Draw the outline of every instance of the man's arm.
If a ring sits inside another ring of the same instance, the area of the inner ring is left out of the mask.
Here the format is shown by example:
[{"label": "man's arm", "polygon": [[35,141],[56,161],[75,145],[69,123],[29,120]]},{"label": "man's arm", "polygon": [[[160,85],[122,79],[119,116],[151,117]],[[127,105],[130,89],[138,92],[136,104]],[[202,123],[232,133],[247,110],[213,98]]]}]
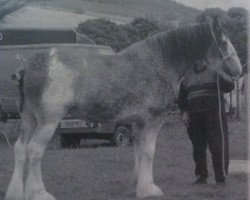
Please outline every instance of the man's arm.
[{"label": "man's arm", "polygon": [[229,80],[228,79],[226,80],[221,77],[219,77],[220,89],[223,91],[221,92],[227,93],[231,92],[235,87],[235,85],[233,79]]},{"label": "man's arm", "polygon": [[183,112],[187,111],[187,104],[188,106],[187,97],[187,93],[185,89],[184,88],[183,83],[181,83],[180,88],[178,100],[178,107],[180,108],[181,112],[182,115],[183,113]]},{"label": "man's arm", "polygon": [[183,86],[183,85],[181,82],[179,96],[178,101],[178,105],[181,111],[182,119],[183,123],[187,126],[188,126],[190,120],[189,116],[187,112],[188,101],[187,100],[187,93]]}]

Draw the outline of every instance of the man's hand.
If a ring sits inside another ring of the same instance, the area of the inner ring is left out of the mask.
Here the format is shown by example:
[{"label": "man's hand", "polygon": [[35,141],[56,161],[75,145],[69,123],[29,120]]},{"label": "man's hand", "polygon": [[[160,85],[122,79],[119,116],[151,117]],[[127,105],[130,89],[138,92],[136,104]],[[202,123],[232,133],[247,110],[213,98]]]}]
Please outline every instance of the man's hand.
[{"label": "man's hand", "polygon": [[190,121],[190,119],[189,115],[186,111],[184,112],[183,112],[182,116],[182,120],[186,127],[187,127]]},{"label": "man's hand", "polygon": [[232,77],[224,72],[225,71],[219,70],[217,72],[221,80],[222,79],[225,81],[231,83],[229,82],[233,82],[239,78],[237,77]]}]

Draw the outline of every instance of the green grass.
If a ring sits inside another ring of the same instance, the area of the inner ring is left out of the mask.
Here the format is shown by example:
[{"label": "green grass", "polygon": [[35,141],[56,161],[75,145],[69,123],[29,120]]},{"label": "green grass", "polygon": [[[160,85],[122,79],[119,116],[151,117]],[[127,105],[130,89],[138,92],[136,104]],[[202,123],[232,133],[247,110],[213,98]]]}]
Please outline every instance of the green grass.
[{"label": "green grass", "polygon": [[[75,150],[71,149],[62,150],[58,148],[58,139],[56,136],[50,147],[46,152],[43,161],[42,167],[45,185],[48,190],[60,200],[77,200],[81,199],[88,200],[101,200],[105,199],[112,200],[135,200],[135,188],[132,175],[134,163],[133,160],[133,148],[115,148],[111,147],[85,148]],[[211,161],[209,158],[209,169],[210,175],[209,180],[209,184],[205,186],[193,186],[192,183],[194,179],[194,165],[192,159],[191,144],[186,134],[185,128],[179,123],[170,123],[162,128],[161,132],[158,137],[155,160],[154,171],[156,183],[164,190],[165,194],[163,197],[147,199],[168,200],[243,200],[247,200],[247,175],[243,173],[241,174],[229,174],[226,186],[218,186],[214,184],[213,171],[211,165]],[[231,159],[247,159],[247,138],[246,119],[239,122],[234,120],[230,122],[230,148]],[[1,146],[0,163],[0,200],[2,200],[13,171],[13,152],[6,147]]]}]

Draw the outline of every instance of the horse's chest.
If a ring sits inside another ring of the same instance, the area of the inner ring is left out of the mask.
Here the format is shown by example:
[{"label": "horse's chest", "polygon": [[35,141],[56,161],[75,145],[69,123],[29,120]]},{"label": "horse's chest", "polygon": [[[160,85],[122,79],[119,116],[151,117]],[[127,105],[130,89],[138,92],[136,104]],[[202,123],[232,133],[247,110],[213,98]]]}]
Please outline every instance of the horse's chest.
[{"label": "horse's chest", "polygon": [[117,118],[117,116],[129,107],[132,106],[132,102],[126,101],[122,99],[118,99],[114,97],[113,100],[111,97],[110,101],[104,99],[101,101],[97,98],[89,98],[84,101],[76,103],[77,107],[76,109],[72,110],[70,114],[72,115],[76,115],[82,118],[98,122],[105,122],[113,120]]},{"label": "horse's chest", "polygon": [[48,73],[47,85],[45,88],[43,95],[43,101],[47,107],[48,110],[55,109],[55,108],[62,109],[67,103],[72,102],[72,101],[74,97],[74,90],[72,86],[73,86],[75,78],[75,75],[71,69],[70,69],[60,61],[57,57],[58,56],[54,56],[49,63],[48,68],[49,66]]}]

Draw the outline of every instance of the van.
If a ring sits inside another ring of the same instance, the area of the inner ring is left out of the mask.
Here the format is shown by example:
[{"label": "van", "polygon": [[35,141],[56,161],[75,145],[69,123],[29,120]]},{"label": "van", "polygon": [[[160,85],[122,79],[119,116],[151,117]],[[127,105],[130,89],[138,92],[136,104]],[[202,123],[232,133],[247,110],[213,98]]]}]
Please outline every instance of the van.
[{"label": "van", "polygon": [[[11,80],[11,75],[15,73],[18,68],[25,67],[25,62],[31,56],[41,52],[48,51],[53,47],[63,47],[72,48],[72,51],[77,50],[77,51],[86,49],[107,55],[111,55],[115,52],[109,47],[95,44],[92,40],[74,30],[60,29],[0,29],[0,58],[1,62],[0,69],[0,98],[1,106],[8,119],[16,119],[20,118],[16,101],[18,98],[18,88],[15,82]],[[61,141],[61,145],[63,148],[70,147],[78,147],[82,138],[105,139],[110,141],[112,145],[121,146],[128,146],[132,140],[132,129],[131,125],[123,122],[100,123],[86,122],[80,119],[77,119],[67,116],[60,122],[55,132],[60,135]]]}]

